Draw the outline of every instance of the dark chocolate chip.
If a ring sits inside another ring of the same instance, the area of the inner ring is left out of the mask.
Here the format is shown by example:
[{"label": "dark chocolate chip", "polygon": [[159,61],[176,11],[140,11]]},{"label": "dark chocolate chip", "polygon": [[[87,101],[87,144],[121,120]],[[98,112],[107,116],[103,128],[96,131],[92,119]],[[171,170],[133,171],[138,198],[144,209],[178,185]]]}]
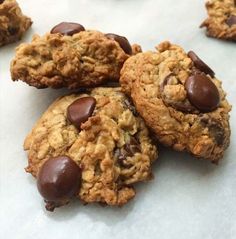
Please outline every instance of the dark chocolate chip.
[{"label": "dark chocolate chip", "polygon": [[201,123],[205,129],[206,126],[209,130],[210,135],[214,138],[218,146],[222,146],[224,142],[225,136],[225,130],[221,123],[211,118],[207,115],[202,115],[201,117],[200,115]]},{"label": "dark chocolate chip", "polygon": [[192,112],[196,111],[196,108],[193,106],[187,101],[182,101],[184,102],[177,102],[173,104],[170,104],[171,106],[180,111],[188,113],[188,112]]},{"label": "dark chocolate chip", "polygon": [[59,24],[52,28],[51,33],[52,34],[59,33],[63,35],[67,35],[71,36],[82,31],[85,31],[85,29],[81,24],[69,22],[63,22]]},{"label": "dark chocolate chip", "polygon": [[130,138],[129,142],[126,143],[124,147],[124,148],[126,151],[128,155],[128,156],[132,157],[135,153],[140,152],[141,152],[141,150],[138,142],[135,138],[135,137],[130,136]]},{"label": "dark chocolate chip", "polygon": [[215,139],[216,142],[218,146],[222,146],[224,142],[225,136],[225,131],[223,127],[222,129],[222,126],[218,124],[213,124],[209,126],[210,133],[212,134]]},{"label": "dark chocolate chip", "polygon": [[116,41],[124,51],[127,54],[132,55],[132,48],[129,42],[126,37],[117,35],[118,34],[109,33],[104,35],[108,38]]},{"label": "dark chocolate chip", "polygon": [[201,74],[196,74],[191,76],[186,80],[185,85],[185,89],[186,89],[189,101],[198,109],[203,112],[208,112],[212,111],[217,108],[220,102],[220,97],[219,92],[217,88],[213,82],[205,75]]},{"label": "dark chocolate chip", "polygon": [[125,106],[135,115],[133,116],[138,116],[138,113],[135,107],[134,108],[134,104],[133,106],[130,101],[127,99],[125,99],[124,102]]},{"label": "dark chocolate chip", "polygon": [[212,77],[214,77],[215,74],[213,70],[205,63],[192,51],[189,51],[188,54],[189,58],[193,61],[195,67],[202,71],[203,72],[210,75]]},{"label": "dark chocolate chip", "polygon": [[124,161],[125,162],[127,155],[128,157],[126,150],[125,152],[124,148],[116,148],[114,152],[114,156],[117,160],[118,164],[120,164],[120,165],[125,167]]},{"label": "dark chocolate chip", "polygon": [[230,27],[236,24],[236,16],[235,15],[231,15],[226,21],[225,23]]},{"label": "dark chocolate chip", "polygon": [[87,121],[90,116],[92,115],[96,105],[96,99],[92,97],[84,97],[76,100],[70,105],[68,106],[67,111],[67,117],[70,122],[79,129],[80,129],[81,124]]},{"label": "dark chocolate chip", "polygon": [[0,4],[1,4],[6,0],[0,0]]},{"label": "dark chocolate chip", "polygon": [[[188,101],[174,102],[168,102],[168,101],[165,97],[163,93],[162,96],[164,103],[173,107],[178,110],[182,111],[183,112],[192,112],[197,109],[191,105]],[[163,92],[166,85],[171,84],[171,77],[175,75],[172,73],[171,73],[165,77],[163,81],[160,85],[160,89],[161,93]],[[182,84],[177,78],[178,84]]]},{"label": "dark chocolate chip", "polygon": [[165,87],[169,82],[172,76],[174,76],[174,74],[173,73],[169,73],[171,74],[167,75],[163,81],[160,86],[160,90],[163,91]]},{"label": "dark chocolate chip", "polygon": [[128,165],[126,161],[127,157],[133,157],[135,153],[137,153],[141,152],[141,150],[138,141],[134,138],[136,137],[130,136],[130,138],[129,142],[126,143],[123,148],[116,148],[115,152],[114,153],[115,157],[117,158],[117,162],[123,167],[129,168],[128,167],[131,165]]},{"label": "dark chocolate chip", "polygon": [[38,174],[37,179],[37,186],[40,193],[45,200],[51,202],[51,205],[53,202],[57,202],[56,204],[63,200],[67,199],[73,196],[78,190],[80,186],[81,182],[81,170],[77,164],[73,160],[66,156],[59,156],[57,157],[48,159],[41,167]]}]

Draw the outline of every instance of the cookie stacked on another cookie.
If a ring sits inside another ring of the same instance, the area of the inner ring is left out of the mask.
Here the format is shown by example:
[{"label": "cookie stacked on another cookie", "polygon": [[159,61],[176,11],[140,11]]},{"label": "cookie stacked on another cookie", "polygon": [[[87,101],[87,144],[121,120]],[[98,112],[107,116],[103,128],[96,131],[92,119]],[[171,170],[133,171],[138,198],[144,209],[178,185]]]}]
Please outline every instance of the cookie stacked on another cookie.
[{"label": "cookie stacked on another cookie", "polygon": [[132,98],[137,110],[156,135],[159,141],[165,145],[169,146],[178,151],[187,151],[200,158],[204,158],[216,163],[223,157],[223,153],[229,144],[230,131],[229,120],[229,112],[231,108],[225,97],[226,95],[221,86],[221,82],[216,78],[212,69],[208,66],[193,52],[186,53],[181,47],[172,44],[168,42],[163,42],[157,48],[157,52],[150,52],[140,53],[129,58],[125,63],[122,69],[120,82],[123,91]]},{"label": "cookie stacked on another cookie", "polygon": [[15,0],[0,0],[0,46],[17,41],[19,40],[28,29],[31,25],[32,23],[31,19],[22,14],[21,10],[18,4]]},{"label": "cookie stacked on another cookie", "polygon": [[[82,93],[78,93],[65,96],[55,101],[44,114],[27,137],[24,144],[24,149],[28,151],[28,160],[29,164],[26,170],[37,178],[38,189],[45,200],[47,210],[53,211],[55,207],[61,206],[68,203],[72,197],[76,196],[85,203],[97,202],[112,205],[123,205],[135,196],[134,183],[141,181],[146,181],[152,178],[151,166],[157,157],[157,150],[142,119],[138,115],[128,98],[117,88],[106,88],[95,88]],[[118,81],[123,64],[127,58],[141,51],[140,46],[136,45],[131,46],[126,38],[112,33],[104,34],[97,31],[87,30],[80,24],[68,22],[62,22],[54,27],[51,32],[42,37],[35,36],[30,44],[22,44],[17,48],[15,58],[11,64],[11,72],[13,80],[21,79],[30,85],[40,88],[50,87],[55,88],[66,87],[70,89],[81,87],[95,87],[101,83]]]},{"label": "cookie stacked on another cookie", "polygon": [[135,192],[132,185],[137,182],[149,180],[152,177],[151,168],[152,163],[157,159],[157,153],[156,146],[153,144],[143,120],[135,114],[130,103],[125,95],[121,93],[119,88],[96,88],[90,92],[70,95],[60,98],[54,102],[44,114],[27,137],[25,141],[24,148],[28,151],[29,165],[26,171],[37,177],[38,187],[41,194],[45,199],[47,209],[52,210],[56,207],[63,205],[69,202],[70,198],[75,195],[85,203],[98,202],[105,203],[109,205],[123,205],[135,196]]}]

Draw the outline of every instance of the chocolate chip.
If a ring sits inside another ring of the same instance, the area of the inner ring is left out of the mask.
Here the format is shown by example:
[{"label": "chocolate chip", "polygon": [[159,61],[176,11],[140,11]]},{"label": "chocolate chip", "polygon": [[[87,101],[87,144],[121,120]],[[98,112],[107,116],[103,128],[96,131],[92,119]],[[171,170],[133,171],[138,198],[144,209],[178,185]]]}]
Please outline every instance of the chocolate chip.
[{"label": "chocolate chip", "polygon": [[57,201],[56,205],[61,200],[67,199],[73,196],[78,190],[80,186],[81,182],[81,170],[77,164],[73,160],[66,156],[59,156],[57,157],[48,159],[42,166],[39,171],[37,178],[37,186],[40,193],[45,200],[52,203]]},{"label": "chocolate chip", "polygon": [[125,99],[124,102],[125,106],[135,115],[133,116],[138,116],[138,113],[135,107],[134,108],[134,104],[133,106],[130,101],[127,99]]},{"label": "chocolate chip", "polygon": [[119,165],[125,168],[130,168],[132,165],[131,166],[130,162],[127,161],[127,157],[132,157],[133,155],[129,153],[123,148],[119,149],[116,149],[116,155],[117,161]]},{"label": "chocolate chip", "polygon": [[220,102],[220,97],[219,92],[216,86],[215,85],[206,75],[202,74],[191,75],[186,81],[185,84],[185,89],[186,89],[189,101],[198,109],[203,112],[208,112],[212,111],[217,108]]},{"label": "chocolate chip", "polygon": [[129,42],[126,37],[120,36],[116,34],[110,33],[104,35],[108,38],[116,41],[124,51],[127,54],[132,55],[132,48]]},{"label": "chocolate chip", "polygon": [[85,29],[81,24],[69,22],[63,22],[59,24],[52,28],[51,33],[52,34],[59,33],[63,35],[67,35],[71,36],[82,31],[85,31]]},{"label": "chocolate chip", "polygon": [[225,22],[227,25],[231,27],[232,26],[236,24],[236,16],[235,15],[231,15]]},{"label": "chocolate chip", "polygon": [[0,4],[1,4],[6,0],[0,0]]},{"label": "chocolate chip", "polygon": [[125,152],[124,148],[116,148],[114,153],[114,157],[116,158],[119,165],[123,167],[127,167],[127,164],[126,166],[125,161],[127,157],[128,156],[126,150]]},{"label": "chocolate chip", "polygon": [[180,111],[188,113],[190,112],[194,113],[192,112],[196,111],[196,108],[193,106],[187,101],[182,101],[184,102],[178,102],[171,104],[170,105],[176,109]]},{"label": "chocolate chip", "polygon": [[141,150],[138,141],[134,138],[136,137],[130,136],[129,142],[128,142],[123,146],[125,147],[120,148],[116,148],[115,152],[114,153],[115,158],[117,158],[117,162],[123,167],[128,168],[130,167],[129,163],[126,161],[127,157],[133,157],[135,153],[137,153],[141,152]]},{"label": "chocolate chip", "polygon": [[223,126],[220,121],[218,121],[212,118],[208,115],[205,114],[205,115],[200,116],[201,123],[205,129],[206,126],[209,130],[210,135],[214,138],[218,146],[222,146],[224,142],[225,136],[225,130]]},{"label": "chocolate chip", "polygon": [[163,91],[165,87],[169,82],[170,81],[172,76],[175,76],[173,75],[175,74],[171,73],[167,75],[163,81],[160,86],[160,90]]},{"label": "chocolate chip", "polygon": [[92,114],[95,108],[96,104],[96,99],[92,97],[84,97],[76,100],[70,105],[68,106],[67,111],[67,117],[70,122],[79,129],[80,129],[81,124],[87,121],[88,119]]},{"label": "chocolate chip", "polygon": [[216,142],[218,146],[222,146],[224,142],[225,136],[225,131],[223,127],[222,129],[222,126],[215,124],[213,124],[209,126],[209,128],[210,132],[215,139]]},{"label": "chocolate chip", "polygon": [[140,152],[141,152],[140,147],[138,142],[135,138],[135,137],[130,136],[130,138],[129,142],[125,144],[124,148],[128,154],[128,156],[132,157],[135,153]]},{"label": "chocolate chip", "polygon": [[193,62],[196,68],[197,68],[203,72],[210,75],[212,77],[214,77],[215,74],[213,70],[198,57],[193,51],[189,51],[188,54],[189,57]]},{"label": "chocolate chip", "polygon": [[[168,100],[163,93],[164,89],[166,85],[171,85],[171,77],[175,76],[173,75],[175,74],[171,73],[170,74],[166,76],[160,85],[160,90],[162,94],[161,94],[163,101],[166,105],[169,105],[178,110],[184,112],[194,112],[194,109],[196,112],[196,108],[191,105],[189,101],[185,100],[186,101],[181,101],[177,102]],[[182,84],[177,78],[176,79],[178,83],[178,84]]]}]

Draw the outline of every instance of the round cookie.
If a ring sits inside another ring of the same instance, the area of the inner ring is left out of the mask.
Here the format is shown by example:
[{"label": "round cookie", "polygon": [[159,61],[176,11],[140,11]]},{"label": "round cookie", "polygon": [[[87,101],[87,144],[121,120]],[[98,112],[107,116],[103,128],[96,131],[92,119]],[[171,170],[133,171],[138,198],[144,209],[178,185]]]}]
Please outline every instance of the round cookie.
[{"label": "round cookie", "polygon": [[0,3],[0,46],[14,42],[20,40],[23,35],[28,29],[31,25],[32,23],[31,19],[25,16],[22,12],[18,4],[15,0],[1,0]]},{"label": "round cookie", "polygon": [[229,112],[231,108],[225,97],[226,95],[221,86],[221,82],[215,78],[213,70],[208,66],[192,51],[186,54],[182,48],[167,42],[163,42],[157,48],[157,52],[150,52],[140,53],[128,59],[125,63],[121,71],[121,79],[120,79],[122,90],[131,97],[137,110],[143,118],[148,126],[153,130],[160,142],[167,146],[170,146],[178,151],[187,151],[191,153],[196,157],[208,159],[215,163],[222,157],[225,150],[229,144],[230,133],[229,118]]},{"label": "round cookie", "polygon": [[140,46],[136,45],[131,46],[126,38],[115,34],[104,34],[98,31],[90,30],[85,30],[83,26],[77,23],[63,22],[53,28],[51,32],[41,37],[37,35],[34,36],[31,43],[25,43],[20,45],[16,50],[16,54],[11,63],[11,74],[13,81],[21,80],[32,86],[39,88],[45,88],[50,87],[55,88],[68,87],[66,88],[92,87],[110,81],[118,81],[121,68],[125,60],[131,55],[141,51]]},{"label": "round cookie", "polygon": [[[25,140],[24,149],[28,151],[28,166],[25,170],[37,178],[38,182],[38,188],[47,203],[46,208],[51,210],[68,202],[72,194],[76,196],[86,203],[97,202],[105,203],[109,205],[122,205],[126,203],[135,196],[135,191],[132,185],[137,182],[149,180],[152,176],[151,169],[151,165],[157,157],[157,151],[155,146],[150,139],[148,131],[142,119],[137,116],[132,106],[119,88],[97,88],[90,92],[65,96],[58,99],[52,104],[39,120],[34,127]],[[76,184],[74,179],[80,180],[80,184]],[[76,163],[79,168],[76,168],[72,161]],[[68,187],[61,189],[65,183]],[[58,180],[55,183],[55,176]],[[72,173],[68,173],[66,168]]]},{"label": "round cookie", "polygon": [[201,25],[201,27],[206,27],[207,29],[207,35],[211,37],[228,40],[236,41],[236,0],[211,0],[206,3],[207,13],[208,11],[208,17]]}]

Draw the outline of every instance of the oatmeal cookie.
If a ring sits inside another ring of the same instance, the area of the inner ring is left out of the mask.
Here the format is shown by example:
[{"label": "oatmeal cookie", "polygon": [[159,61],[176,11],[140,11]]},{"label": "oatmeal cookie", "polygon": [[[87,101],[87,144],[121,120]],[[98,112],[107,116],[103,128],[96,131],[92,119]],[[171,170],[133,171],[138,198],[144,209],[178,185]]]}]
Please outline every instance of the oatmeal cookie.
[{"label": "oatmeal cookie", "polygon": [[206,3],[206,7],[208,12],[209,17],[201,24],[201,27],[206,27],[207,29],[207,35],[211,37],[228,40],[236,41],[236,0],[211,0]]},{"label": "oatmeal cookie", "polygon": [[28,29],[31,25],[32,24],[31,19],[22,14],[21,10],[18,4],[15,0],[0,0],[0,46],[20,40],[23,35]]},{"label": "oatmeal cookie", "polygon": [[25,170],[37,178],[38,186],[39,191],[46,201],[48,210],[52,210],[56,207],[65,204],[69,201],[70,196],[75,195],[86,203],[99,202],[111,205],[122,205],[126,203],[135,196],[135,191],[132,185],[137,182],[149,180],[152,176],[151,169],[151,165],[157,157],[157,151],[155,146],[150,139],[148,131],[142,119],[137,115],[129,101],[120,90],[119,88],[97,88],[90,92],[70,95],[62,97],[55,101],[43,115],[34,127],[25,140],[24,149],[28,151],[28,166]]},{"label": "oatmeal cookie", "polygon": [[167,146],[170,146],[178,151],[187,151],[200,158],[204,158],[216,163],[222,157],[225,150],[229,144],[230,133],[229,118],[229,112],[231,108],[225,97],[226,95],[221,86],[221,82],[216,77],[212,69],[208,66],[191,50],[187,55],[182,48],[167,42],[163,42],[157,48],[157,52],[150,52],[140,53],[129,58],[125,63],[121,71],[121,79],[120,79],[122,90],[131,97],[137,110],[144,119],[149,127],[153,130],[160,142]]},{"label": "oatmeal cookie", "polygon": [[54,27],[51,32],[41,37],[37,35],[34,36],[32,42],[28,44],[22,44],[17,48],[15,57],[11,64],[11,74],[14,81],[19,79],[29,84],[38,88],[44,88],[49,87],[56,88],[67,87],[71,89],[74,88],[95,86],[110,80],[118,81],[120,74],[120,70],[125,60],[132,54],[142,50],[138,45],[131,46],[126,38],[115,34],[104,34],[100,32],[91,30],[85,30],[81,24],[64,22]]}]

